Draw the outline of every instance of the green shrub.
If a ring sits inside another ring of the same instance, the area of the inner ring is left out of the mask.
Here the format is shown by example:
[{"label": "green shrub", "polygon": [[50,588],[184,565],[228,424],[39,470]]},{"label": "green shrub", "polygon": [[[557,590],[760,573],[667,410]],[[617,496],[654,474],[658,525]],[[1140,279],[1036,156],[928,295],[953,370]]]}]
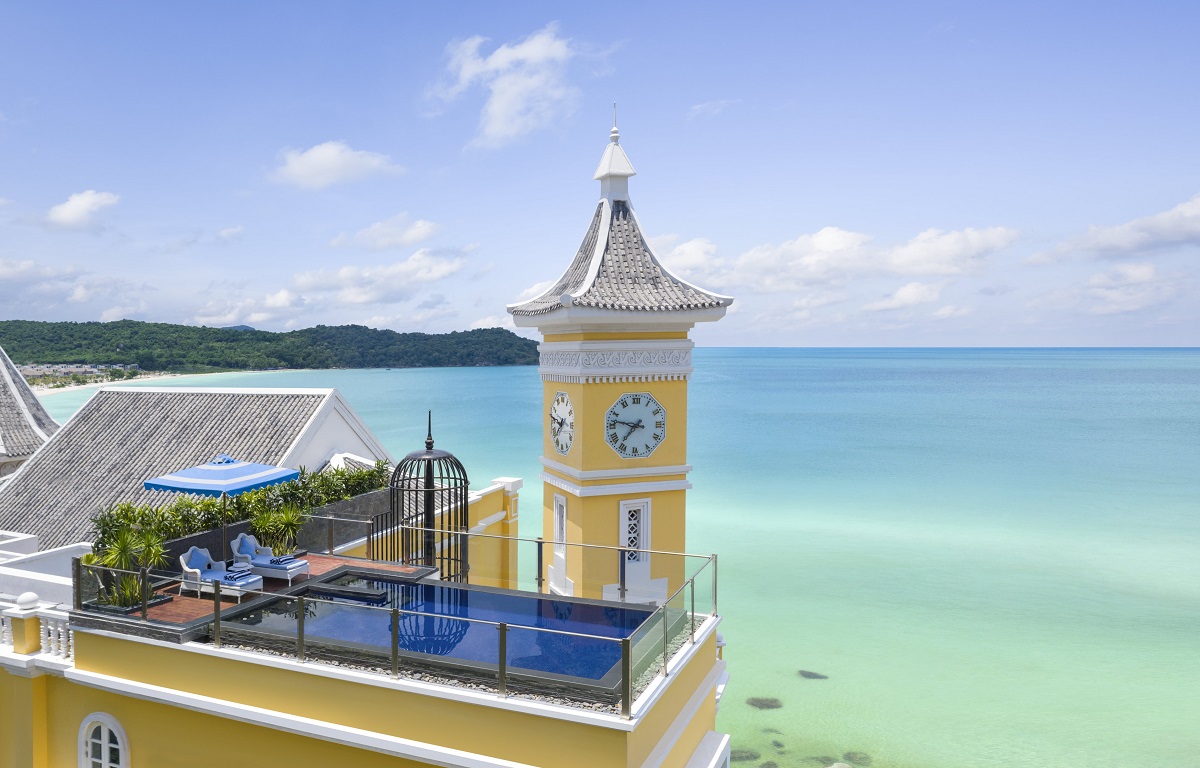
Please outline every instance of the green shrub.
[{"label": "green shrub", "polygon": [[[294,522],[296,514],[306,519],[311,509],[385,487],[389,479],[389,466],[381,460],[373,468],[357,470],[335,469],[313,474],[302,468],[296,480],[252,491],[230,498],[227,503],[226,524],[249,519],[261,543],[270,546],[254,527],[254,519],[261,517],[263,526],[286,530],[294,525],[295,531],[276,540],[283,546],[294,547],[299,525]],[[112,547],[116,538],[122,531],[151,532],[165,541],[220,528],[222,504],[220,498],[180,495],[169,503],[158,507],[137,505],[127,502],[116,503],[94,515],[92,521],[96,532],[94,550],[99,555]]]}]

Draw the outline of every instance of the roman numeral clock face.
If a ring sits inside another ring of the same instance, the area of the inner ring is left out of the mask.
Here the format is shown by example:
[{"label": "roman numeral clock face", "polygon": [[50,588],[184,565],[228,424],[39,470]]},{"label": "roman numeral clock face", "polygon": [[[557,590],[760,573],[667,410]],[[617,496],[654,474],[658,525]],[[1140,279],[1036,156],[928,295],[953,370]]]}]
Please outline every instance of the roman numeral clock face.
[{"label": "roman numeral clock face", "polygon": [[666,411],[649,393],[624,393],[605,414],[605,433],[608,444],[621,457],[630,459],[648,457],[666,438]]},{"label": "roman numeral clock face", "polygon": [[568,395],[564,392],[559,391],[552,402],[549,413],[549,423],[550,433],[557,452],[563,455],[568,454],[573,443],[574,431],[574,413],[572,404]]}]

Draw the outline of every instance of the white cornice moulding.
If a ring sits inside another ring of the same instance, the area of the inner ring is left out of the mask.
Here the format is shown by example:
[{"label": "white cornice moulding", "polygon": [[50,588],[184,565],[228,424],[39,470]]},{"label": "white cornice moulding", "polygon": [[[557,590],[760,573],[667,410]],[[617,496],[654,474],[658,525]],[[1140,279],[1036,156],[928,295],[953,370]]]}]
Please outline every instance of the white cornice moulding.
[{"label": "white cornice moulding", "polygon": [[590,341],[544,342],[539,345],[539,370],[544,381],[549,377],[567,377],[627,380],[631,377],[654,377],[660,379],[685,379],[693,372],[692,359],[694,343],[687,339],[663,339],[654,340]]},{"label": "white cornice moulding", "polygon": [[545,457],[541,457],[540,461],[546,468],[580,482],[597,480],[653,476],[687,474],[694,468],[690,465],[676,465],[652,467],[640,467],[624,469],[606,470],[579,470]]},{"label": "white cornice moulding", "polygon": [[577,497],[586,497],[641,494],[667,491],[688,490],[692,488],[691,483],[685,480],[641,482],[592,486],[581,486],[571,481],[543,471],[540,478],[545,482],[553,486],[569,492]]}]

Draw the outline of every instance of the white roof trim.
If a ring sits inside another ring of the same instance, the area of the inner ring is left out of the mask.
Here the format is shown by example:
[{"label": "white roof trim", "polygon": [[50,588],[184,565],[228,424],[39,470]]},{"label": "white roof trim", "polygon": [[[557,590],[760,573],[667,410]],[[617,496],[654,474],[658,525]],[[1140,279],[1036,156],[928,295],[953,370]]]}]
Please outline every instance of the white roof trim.
[{"label": "white roof trim", "polygon": [[611,202],[607,199],[602,199],[600,203],[602,207],[598,233],[589,265],[588,272],[579,289],[560,298],[564,306],[570,306],[572,300],[578,298],[591,289],[598,275],[607,248],[613,210]]},{"label": "white roof trim", "polygon": [[[654,260],[665,273],[682,283],[697,291],[711,295],[723,301],[727,302],[726,307],[734,301],[734,297],[718,294],[689,282],[680,277],[669,269],[653,250],[647,238],[644,242],[646,249]],[[646,231],[642,226],[632,203],[627,201],[628,208],[639,230],[644,236]]]}]

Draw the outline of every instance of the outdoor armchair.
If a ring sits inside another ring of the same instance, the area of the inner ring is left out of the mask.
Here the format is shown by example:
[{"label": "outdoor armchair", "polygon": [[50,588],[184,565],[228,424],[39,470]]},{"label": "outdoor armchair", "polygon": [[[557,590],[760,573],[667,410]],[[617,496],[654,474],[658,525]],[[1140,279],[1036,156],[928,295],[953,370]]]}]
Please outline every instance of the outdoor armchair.
[{"label": "outdoor armchair", "polygon": [[245,563],[250,566],[251,573],[266,578],[275,578],[286,579],[289,585],[298,575],[310,575],[310,565],[308,561],[287,555],[275,555],[270,547],[261,546],[254,535],[247,533],[240,533],[230,545],[235,563]]},{"label": "outdoor armchair", "polygon": [[213,581],[222,582],[222,592],[237,597],[239,604],[243,590],[262,589],[262,580],[259,575],[228,571],[223,561],[215,561],[207,549],[193,546],[179,557],[183,575],[180,581],[179,595],[186,590],[198,593],[213,592]]}]

